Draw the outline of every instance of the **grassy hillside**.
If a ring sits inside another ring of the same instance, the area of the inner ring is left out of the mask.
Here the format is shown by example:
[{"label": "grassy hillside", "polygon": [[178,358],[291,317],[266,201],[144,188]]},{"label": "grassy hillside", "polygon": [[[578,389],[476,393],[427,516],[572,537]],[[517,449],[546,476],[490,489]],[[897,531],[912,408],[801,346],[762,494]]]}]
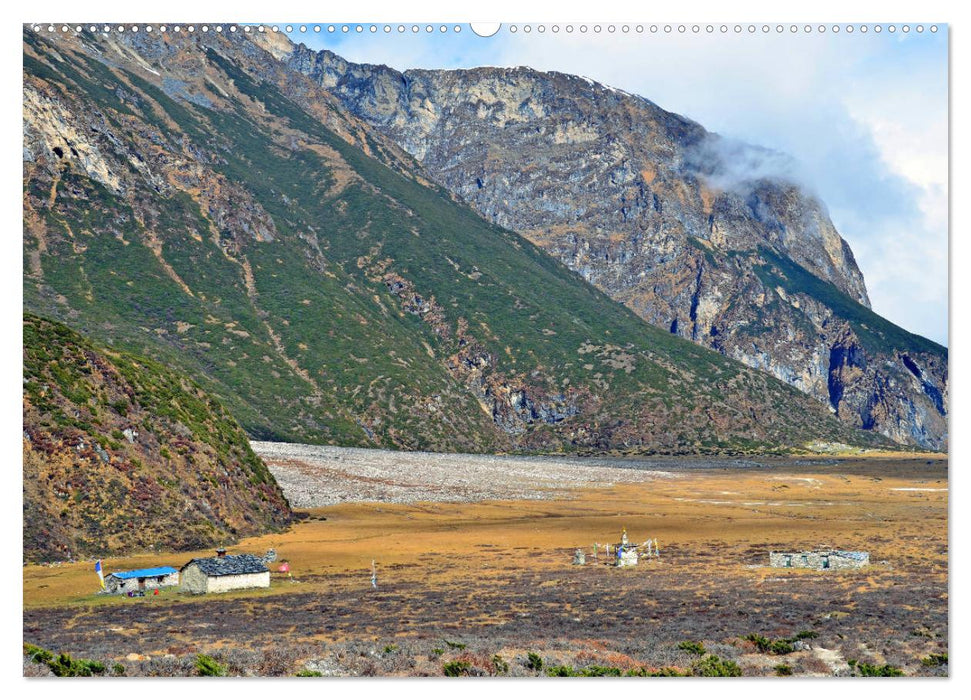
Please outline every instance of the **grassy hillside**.
[{"label": "grassy hillside", "polygon": [[43,560],[126,552],[155,546],[191,550],[281,528],[289,522],[290,508],[270,472],[252,450],[237,422],[194,383],[153,361],[122,353],[101,350],[62,324],[25,313],[23,325],[24,517],[24,557]]},{"label": "grassy hillside", "polygon": [[[240,37],[181,38],[177,58],[158,58],[148,36],[135,43],[166,81],[177,81],[197,99],[180,101],[159,88],[167,84],[130,61],[108,66],[73,37],[58,39],[58,61],[46,39],[25,34],[25,88],[62,107],[89,142],[79,152],[100,154],[111,177],[82,157],[50,156],[59,137],[38,120],[28,146],[38,155],[25,165],[25,303],[29,309],[67,320],[104,343],[134,350],[183,369],[224,402],[250,434],[261,438],[433,450],[623,450],[694,451],[787,448],[820,439],[872,445],[881,440],[841,426],[823,407],[784,384],[648,325],[520,237],[486,222],[437,187],[426,186],[364,153],[382,150],[376,142],[351,143],[298,103],[312,85],[279,84],[268,57]],[[110,39],[87,37],[104,56]]]}]

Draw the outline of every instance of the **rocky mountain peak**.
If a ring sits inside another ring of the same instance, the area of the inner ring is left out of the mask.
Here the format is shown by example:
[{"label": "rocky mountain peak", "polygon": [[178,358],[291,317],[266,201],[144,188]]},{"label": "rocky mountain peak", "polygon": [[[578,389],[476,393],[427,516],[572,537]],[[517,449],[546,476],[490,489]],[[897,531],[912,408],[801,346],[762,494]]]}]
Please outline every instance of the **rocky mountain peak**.
[{"label": "rocky mountain peak", "polygon": [[[522,67],[397,71],[386,66],[350,63],[330,51],[314,52],[301,45],[291,51],[286,64],[309,76],[341,99],[352,111],[393,138],[444,183],[496,222],[530,235],[535,241],[561,225],[585,231],[676,225],[724,250],[745,250],[764,244],[795,260],[863,304],[869,304],[861,271],[819,201],[801,186],[780,176],[775,165],[785,157],[764,149],[724,139],[688,119],[666,111],[651,101],[579,76]],[[514,181],[515,187],[527,189],[536,205],[507,216],[499,212],[506,198],[505,167],[517,145],[536,156],[544,167],[532,170],[554,176],[558,193],[551,192],[540,182]],[[561,209],[549,205],[568,200],[576,206]],[[661,200],[669,205],[667,212],[659,211]]]}]

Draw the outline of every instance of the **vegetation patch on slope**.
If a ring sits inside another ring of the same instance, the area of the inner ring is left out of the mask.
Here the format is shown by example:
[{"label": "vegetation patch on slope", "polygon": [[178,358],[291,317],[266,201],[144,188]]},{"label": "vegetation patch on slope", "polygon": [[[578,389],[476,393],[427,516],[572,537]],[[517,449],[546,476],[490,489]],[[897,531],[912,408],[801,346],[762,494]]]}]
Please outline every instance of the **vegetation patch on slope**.
[{"label": "vegetation patch on slope", "polygon": [[909,332],[887,320],[851,298],[831,283],[817,277],[790,259],[780,256],[767,248],[760,248],[759,253],[768,263],[755,268],[756,273],[768,288],[780,286],[791,294],[805,294],[817,300],[850,323],[865,348],[874,353],[891,353],[895,351],[927,353],[938,355],[947,355],[947,349],[931,340]]},{"label": "vegetation patch on slope", "polygon": [[35,560],[53,560],[131,552],[154,547],[190,549],[234,541],[240,537],[280,530],[290,522],[290,506],[267,468],[251,449],[245,433],[223,407],[190,380],[153,361],[123,353],[98,349],[67,326],[25,313],[23,359],[24,558]]}]

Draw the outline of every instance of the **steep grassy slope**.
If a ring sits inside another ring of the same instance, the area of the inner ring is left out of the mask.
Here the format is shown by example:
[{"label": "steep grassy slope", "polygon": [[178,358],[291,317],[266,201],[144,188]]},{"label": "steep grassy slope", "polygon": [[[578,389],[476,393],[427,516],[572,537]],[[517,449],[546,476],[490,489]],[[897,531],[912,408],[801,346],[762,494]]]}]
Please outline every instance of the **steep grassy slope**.
[{"label": "steep grassy slope", "polygon": [[815,438],[871,445],[880,441],[840,425],[819,405],[780,382],[650,326],[522,238],[484,221],[441,189],[427,184],[392,147],[351,119],[336,125],[333,101],[306,79],[282,74],[282,66],[242,36],[56,38],[56,55],[48,39],[25,33],[25,302],[29,308],[67,320],[106,343],[137,350],[184,369],[225,402],[252,435],[267,438],[433,450],[644,450],[689,451],[799,446]]},{"label": "steep grassy slope", "polygon": [[194,549],[282,528],[289,522],[290,510],[286,500],[269,471],[252,450],[237,422],[217,403],[192,382],[151,360],[97,348],[62,324],[25,313],[23,359],[24,558],[40,560],[123,553],[151,547]]}]

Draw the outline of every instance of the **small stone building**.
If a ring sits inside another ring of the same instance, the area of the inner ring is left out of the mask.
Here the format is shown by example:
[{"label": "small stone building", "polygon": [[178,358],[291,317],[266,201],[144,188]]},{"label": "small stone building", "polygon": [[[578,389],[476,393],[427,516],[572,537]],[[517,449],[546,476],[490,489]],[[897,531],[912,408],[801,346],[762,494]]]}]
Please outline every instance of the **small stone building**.
[{"label": "small stone building", "polygon": [[249,554],[227,555],[224,550],[218,550],[216,557],[193,559],[182,567],[180,591],[196,594],[215,593],[241,589],[258,588],[268,588],[270,584],[270,573],[261,557]]},{"label": "small stone building", "polygon": [[869,565],[869,552],[857,551],[829,550],[819,550],[794,553],[788,553],[770,552],[770,566],[777,568],[796,568],[822,570],[827,569],[844,569],[861,568]]},{"label": "small stone building", "polygon": [[179,585],[179,571],[173,567],[164,566],[152,568],[118,572],[114,572],[107,575],[104,580],[106,592],[114,594],[125,594],[132,592],[151,590],[158,588]]}]

